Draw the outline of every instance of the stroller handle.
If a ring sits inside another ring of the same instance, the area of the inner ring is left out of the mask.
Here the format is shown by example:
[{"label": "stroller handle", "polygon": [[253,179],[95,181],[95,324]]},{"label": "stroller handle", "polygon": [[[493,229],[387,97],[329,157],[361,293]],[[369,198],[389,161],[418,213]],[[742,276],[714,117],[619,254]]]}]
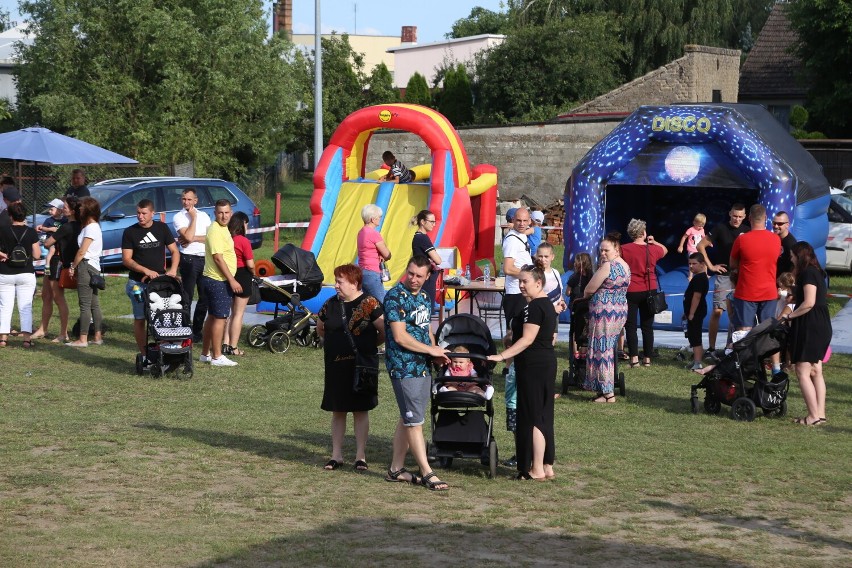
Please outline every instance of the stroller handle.
[{"label": "stroller handle", "polygon": [[453,359],[457,358],[460,359],[475,359],[483,361],[487,361],[487,357],[483,355],[475,353],[466,353],[446,352],[445,354],[448,358]]}]

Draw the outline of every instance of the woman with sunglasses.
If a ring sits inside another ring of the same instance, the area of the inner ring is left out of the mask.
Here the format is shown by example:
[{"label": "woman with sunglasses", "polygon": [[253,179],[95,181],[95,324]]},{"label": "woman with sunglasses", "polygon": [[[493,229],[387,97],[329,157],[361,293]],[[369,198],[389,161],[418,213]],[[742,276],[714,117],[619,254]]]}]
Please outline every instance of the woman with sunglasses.
[{"label": "woman with sunglasses", "polygon": [[430,259],[433,265],[433,269],[429,278],[423,285],[422,290],[425,291],[430,300],[434,305],[436,293],[436,285],[441,259],[428,234],[436,229],[436,219],[435,214],[428,210],[422,210],[412,219],[411,224],[417,227],[412,243],[412,256],[424,256]]}]

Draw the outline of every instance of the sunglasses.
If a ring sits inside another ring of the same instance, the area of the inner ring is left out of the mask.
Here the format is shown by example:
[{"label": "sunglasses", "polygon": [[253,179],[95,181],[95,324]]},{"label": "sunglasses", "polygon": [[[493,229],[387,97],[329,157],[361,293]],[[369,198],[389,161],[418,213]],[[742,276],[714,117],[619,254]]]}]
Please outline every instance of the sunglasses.
[{"label": "sunglasses", "polygon": [[775,226],[782,226],[787,224],[790,222],[773,222],[772,225]]}]

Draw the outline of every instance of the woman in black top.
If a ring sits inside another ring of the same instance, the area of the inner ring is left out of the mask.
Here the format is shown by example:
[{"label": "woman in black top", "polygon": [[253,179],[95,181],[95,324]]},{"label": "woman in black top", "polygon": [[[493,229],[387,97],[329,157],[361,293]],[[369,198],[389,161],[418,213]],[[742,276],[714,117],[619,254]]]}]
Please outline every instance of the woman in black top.
[{"label": "woman in black top", "polygon": [[[54,257],[59,259],[58,270],[68,270],[79,249],[77,238],[81,229],[79,221],[77,220],[79,204],[79,199],[72,195],[66,195],[63,199],[65,203],[65,216],[69,219],[53,235],[46,240],[45,247],[56,246]],[[60,316],[60,334],[51,341],[57,343],[63,343],[69,340],[68,334],[69,310],[64,290],[66,290],[59,285],[58,276],[56,280],[50,280],[53,287],[53,299],[58,308]]]},{"label": "woman in black top", "polygon": [[802,393],[808,412],[807,416],[796,419],[795,423],[810,426],[826,423],[825,399],[826,390],[822,367],[822,361],[826,354],[831,340],[832,330],[830,317],[827,306],[827,291],[825,281],[825,273],[820,266],[811,245],[803,240],[792,247],[791,256],[794,265],[796,309],[782,319],[791,320],[792,327],[788,343],[791,359],[794,364]]},{"label": "woman in black top", "polygon": [[421,210],[413,220],[411,224],[417,226],[417,230],[414,235],[412,243],[412,256],[424,256],[430,259],[433,264],[433,269],[429,278],[424,284],[422,288],[434,305],[435,302],[436,290],[436,286],[439,270],[437,266],[441,264],[441,259],[428,235],[429,232],[435,230],[436,220],[435,214],[428,210]]},{"label": "woman in black top", "polygon": [[17,299],[21,331],[24,337],[23,347],[28,348],[32,347],[31,335],[32,331],[32,313],[33,299],[36,288],[36,280],[33,260],[42,258],[38,236],[33,228],[26,226],[26,210],[21,202],[9,204],[8,209],[11,225],[0,227],[0,348],[7,346],[7,339],[10,332],[13,309]]},{"label": "woman in black top", "polygon": [[511,337],[516,339],[511,346],[498,355],[489,356],[490,361],[503,361],[514,356],[517,387],[517,416],[516,453],[519,473],[517,479],[533,479],[543,481],[555,477],[553,466],[555,459],[554,428],[554,403],[556,368],[556,359],[553,342],[557,315],[553,305],[544,291],[545,277],[543,267],[540,263],[524,266],[519,276],[520,289],[527,302],[522,315],[511,320]]}]

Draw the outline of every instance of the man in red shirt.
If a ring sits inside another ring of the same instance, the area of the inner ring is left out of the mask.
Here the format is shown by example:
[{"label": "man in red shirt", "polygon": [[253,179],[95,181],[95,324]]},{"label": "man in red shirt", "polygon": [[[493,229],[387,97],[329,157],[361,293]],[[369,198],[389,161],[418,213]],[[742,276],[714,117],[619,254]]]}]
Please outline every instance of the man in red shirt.
[{"label": "man in red shirt", "polygon": [[739,236],[733,243],[729,267],[738,269],[739,273],[732,305],[738,331],[748,331],[755,325],[755,321],[759,322],[774,316],[778,296],[776,280],[776,271],[777,259],[781,252],[781,240],[778,235],[766,229],[767,214],[765,208],[757,203],[750,208],[749,215],[751,230]]}]

